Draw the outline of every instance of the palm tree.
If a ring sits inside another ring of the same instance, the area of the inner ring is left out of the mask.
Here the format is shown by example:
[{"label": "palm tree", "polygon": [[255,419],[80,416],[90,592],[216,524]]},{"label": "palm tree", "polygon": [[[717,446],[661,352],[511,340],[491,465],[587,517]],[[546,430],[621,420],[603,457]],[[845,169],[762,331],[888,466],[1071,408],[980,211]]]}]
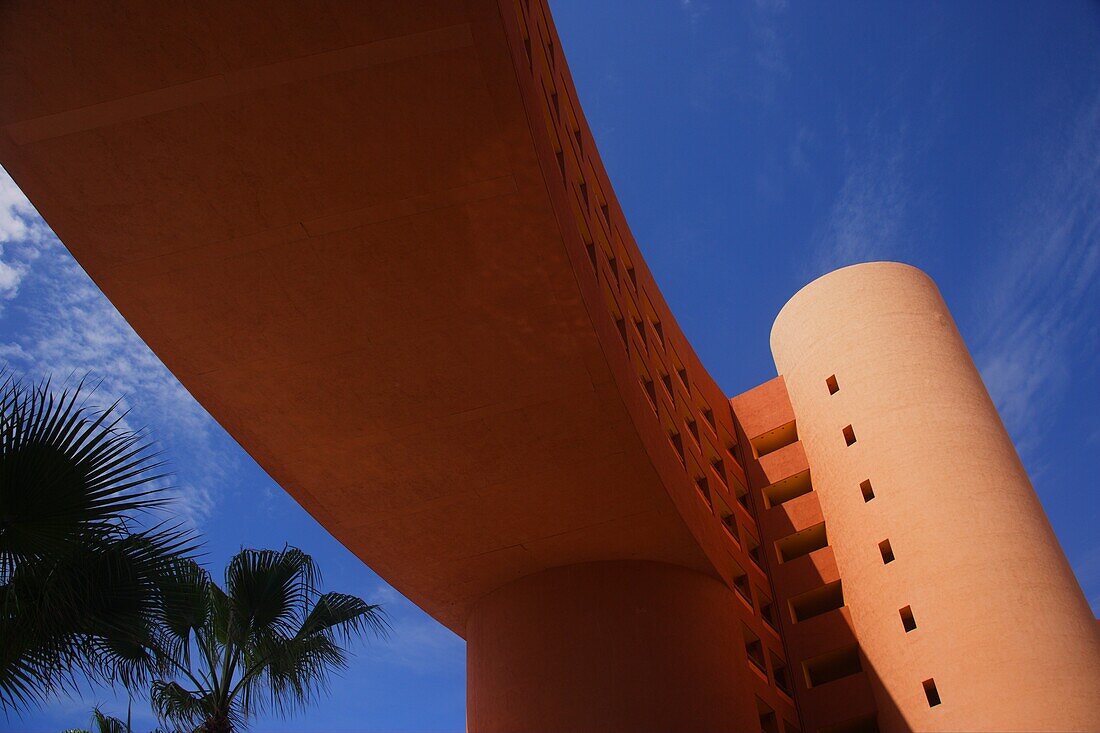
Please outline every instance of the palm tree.
[{"label": "palm tree", "polygon": [[342,644],[354,636],[370,632],[383,635],[387,628],[380,606],[372,605],[355,596],[316,590],[321,577],[311,557],[296,548],[286,547],[282,550],[241,550],[226,567],[224,591],[194,561],[179,561],[172,579],[164,585],[169,611],[164,618],[165,648],[171,649],[173,674],[154,681],[151,690],[152,706],[163,721],[204,733],[224,733],[245,725],[253,714],[267,708],[283,715],[305,708],[324,689],[329,672],[347,667],[347,651]]},{"label": "palm tree", "polygon": [[86,729],[68,729],[62,733],[132,733],[129,720],[129,713],[126,722],[119,719],[108,715],[102,712],[98,706],[93,708],[92,717],[92,726],[95,731],[90,731]]},{"label": "palm tree", "polygon": [[162,467],[145,437],[125,429],[117,403],[101,410],[88,406],[83,383],[55,394],[48,380],[29,388],[9,374],[0,374],[0,708],[18,709],[39,702],[60,689],[74,688],[78,680],[119,681],[128,686],[149,680],[158,667],[155,632],[164,610],[159,578],[194,548],[190,534],[162,524],[146,528],[138,519],[167,500],[159,487]]}]

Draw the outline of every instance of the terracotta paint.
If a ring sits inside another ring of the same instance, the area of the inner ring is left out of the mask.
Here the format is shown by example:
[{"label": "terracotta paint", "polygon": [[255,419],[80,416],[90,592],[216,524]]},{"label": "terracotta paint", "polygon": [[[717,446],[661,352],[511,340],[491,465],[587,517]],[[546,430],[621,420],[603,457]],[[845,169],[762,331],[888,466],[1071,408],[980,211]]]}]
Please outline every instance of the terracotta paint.
[{"label": "terracotta paint", "polygon": [[[886,729],[943,730],[1100,730],[1100,644],[1096,623],[966,347],[935,284],[918,269],[896,263],[872,263],[840,269],[809,284],[783,308],[772,331],[772,350],[788,389],[834,551],[854,629],[873,676],[876,698],[891,700],[896,710],[879,722]],[[933,678],[942,703],[931,708],[921,682]],[[885,565],[878,543],[888,541],[895,560]],[[848,447],[841,429],[852,424],[857,441]],[[866,502],[859,484],[870,480],[875,498]],[[900,613],[909,608],[915,627],[907,633]],[[825,380],[835,375],[839,389],[831,395]]]},{"label": "terracotta paint", "polygon": [[[181,382],[273,478],[348,548],[420,607],[468,641],[471,730],[855,730],[970,727],[1095,728],[1096,625],[944,308],[921,276],[890,266],[855,272],[897,273],[899,293],[949,324],[928,332],[925,316],[896,319],[876,280],[841,274],[798,295],[776,326],[775,352],[782,376],[729,400],[699,361],[656,286],[626,223],[581,108],[544,0],[380,0],[369,7],[340,2],[91,3],[40,0],[0,6],[0,161],[91,277]],[[883,567],[877,543],[889,537],[897,559]],[[933,679],[942,704],[928,709],[926,681]],[[869,476],[876,498],[866,503],[858,484]],[[903,630],[902,607],[910,607],[917,628]],[[902,335],[890,344],[874,336],[885,329]],[[856,443],[847,448],[840,430],[850,424]]]}]

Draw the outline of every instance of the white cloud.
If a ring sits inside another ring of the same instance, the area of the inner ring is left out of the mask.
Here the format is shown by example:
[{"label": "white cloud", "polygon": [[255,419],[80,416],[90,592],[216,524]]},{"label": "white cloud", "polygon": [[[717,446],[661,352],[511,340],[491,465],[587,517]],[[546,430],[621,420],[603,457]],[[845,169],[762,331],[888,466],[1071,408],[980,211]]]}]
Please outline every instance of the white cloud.
[{"label": "white cloud", "polygon": [[978,314],[982,327],[975,336],[975,357],[988,389],[1024,457],[1033,452],[1069,391],[1071,377],[1067,365],[1078,359],[1089,357],[1080,350],[1094,348],[1097,337],[1096,310],[1100,269],[1100,94],[1084,108],[1061,150],[1048,155],[1050,162],[1029,184],[1030,198],[1024,201],[1002,235],[1002,257],[980,281],[987,285],[980,290]]},{"label": "white cloud", "polygon": [[905,140],[904,129],[890,135],[881,133],[876,123],[871,123],[865,142],[859,149],[848,150],[844,178],[831,207],[829,214],[814,234],[815,255],[810,276],[814,277],[847,265],[878,259],[898,258],[908,243],[906,222],[911,194],[906,175]]},{"label": "white cloud", "polygon": [[18,295],[20,285],[29,268],[30,261],[36,256],[32,246],[46,237],[50,232],[28,200],[4,170],[0,167],[0,302],[14,299]]},{"label": "white cloud", "polygon": [[172,509],[196,525],[211,514],[216,502],[216,486],[225,476],[225,465],[235,460],[216,447],[214,439],[221,429],[175,379],[83,271],[6,174],[0,177],[0,232],[5,237],[3,255],[15,251],[12,261],[0,261],[0,297],[7,297],[14,312],[0,316],[0,361],[30,381],[45,377],[69,384],[87,376],[96,389],[97,403],[121,399],[123,409],[129,409],[128,427],[142,429],[154,426],[152,438],[169,447],[168,456],[178,474],[173,481],[179,500]]}]

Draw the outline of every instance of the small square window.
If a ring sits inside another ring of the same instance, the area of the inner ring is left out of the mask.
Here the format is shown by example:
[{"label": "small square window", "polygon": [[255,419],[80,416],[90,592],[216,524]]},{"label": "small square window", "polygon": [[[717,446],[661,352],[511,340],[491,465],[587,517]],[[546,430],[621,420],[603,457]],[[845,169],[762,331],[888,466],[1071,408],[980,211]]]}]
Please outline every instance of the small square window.
[{"label": "small square window", "polygon": [[936,686],[934,679],[931,678],[922,682],[922,684],[928,701],[929,707],[934,707],[941,704],[941,699]]},{"label": "small square window", "polygon": [[914,616],[910,606],[903,607],[899,611],[904,630],[908,633],[916,629],[916,625]]},{"label": "small square window", "polygon": [[835,374],[827,378],[826,383],[830,395],[836,394],[839,390],[838,383]]},{"label": "small square window", "polygon": [[871,483],[868,479],[860,483],[861,492],[865,502],[871,501],[875,496]]},{"label": "small square window", "polygon": [[882,558],[884,564],[888,564],[894,561],[895,557],[889,540],[888,539],[879,543],[879,547]]},{"label": "small square window", "polygon": [[856,439],[852,425],[847,425],[842,431],[845,439],[846,445],[850,446],[856,443]]}]

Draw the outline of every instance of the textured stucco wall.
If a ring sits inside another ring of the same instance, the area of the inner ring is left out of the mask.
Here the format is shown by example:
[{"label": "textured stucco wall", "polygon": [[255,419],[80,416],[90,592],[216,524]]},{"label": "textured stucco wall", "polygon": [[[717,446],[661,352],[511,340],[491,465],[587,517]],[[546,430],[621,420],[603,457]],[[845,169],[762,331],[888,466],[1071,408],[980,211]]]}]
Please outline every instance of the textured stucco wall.
[{"label": "textured stucco wall", "polygon": [[[896,263],[870,263],[841,269],[809,284],[784,307],[772,330],[772,349],[779,372],[785,379],[844,585],[845,595],[879,702],[884,730],[1100,730],[1100,643],[1096,623],[955,324],[935,284],[920,270]],[[943,704],[930,708],[921,682],[933,677]],[[911,605],[917,627],[907,634],[898,611]],[[885,565],[878,544],[888,539],[896,559]],[[859,483],[871,480],[875,498],[865,502]],[[842,431],[851,424],[857,441],[849,447]],[[835,374],[840,391],[831,394],[825,380]]]}]

